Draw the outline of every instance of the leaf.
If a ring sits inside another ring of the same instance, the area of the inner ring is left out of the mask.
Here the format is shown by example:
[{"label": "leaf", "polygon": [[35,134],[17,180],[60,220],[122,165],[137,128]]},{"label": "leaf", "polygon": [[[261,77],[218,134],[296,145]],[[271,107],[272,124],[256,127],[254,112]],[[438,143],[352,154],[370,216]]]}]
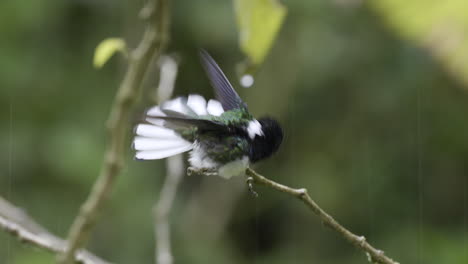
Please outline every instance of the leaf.
[{"label": "leaf", "polygon": [[120,38],[108,38],[106,39],[105,39],[97,45],[94,55],[93,64],[95,68],[100,68],[111,58],[113,54],[117,52],[121,52],[126,55],[126,46],[125,41]]},{"label": "leaf", "polygon": [[466,0],[437,1],[417,0],[410,1],[400,0],[376,0],[370,2],[372,7],[382,16],[387,24],[398,34],[406,39],[416,43],[417,45],[425,48],[455,76],[466,84],[468,84],[468,36],[468,21]]},{"label": "leaf", "polygon": [[250,59],[253,64],[258,64],[262,63],[272,44],[282,24],[287,12],[286,8],[281,5],[277,0],[234,0],[235,9],[238,28],[240,45],[241,49]]}]

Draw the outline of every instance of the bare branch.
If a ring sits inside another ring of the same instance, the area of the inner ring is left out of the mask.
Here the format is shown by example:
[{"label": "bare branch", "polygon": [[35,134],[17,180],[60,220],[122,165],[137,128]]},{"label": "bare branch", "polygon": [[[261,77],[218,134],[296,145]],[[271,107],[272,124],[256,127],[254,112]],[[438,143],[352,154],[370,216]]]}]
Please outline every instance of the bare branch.
[{"label": "bare branch", "polygon": [[255,184],[263,185],[284,193],[288,194],[299,199],[307,206],[311,209],[313,213],[317,215],[325,225],[337,232],[349,242],[359,249],[365,252],[372,263],[393,264],[397,264],[399,263],[386,256],[382,250],[379,250],[370,245],[366,240],[364,236],[357,236],[342,226],[337,221],[314,202],[308,194],[306,189],[296,189],[280,184],[268,179],[249,168],[245,172]]},{"label": "bare branch", "polygon": [[[160,195],[159,199],[154,206],[155,230],[156,247],[155,252],[155,260],[157,264],[173,264],[173,256],[171,252],[170,237],[170,230],[169,217],[176,194],[178,186],[184,174],[182,155],[177,155],[166,159],[166,166],[167,174]],[[166,56],[161,58],[160,65],[160,79],[157,93],[158,103],[168,100],[172,95],[177,74],[177,62],[171,57]]]},{"label": "bare branch", "polygon": [[156,100],[158,104],[170,99],[172,96],[178,71],[178,63],[173,57],[169,56],[162,56],[159,62],[160,72],[159,83],[156,91],[157,93]]},{"label": "bare branch", "polygon": [[[12,205],[1,197],[0,198],[0,228],[15,237],[21,242],[29,244],[52,253],[60,253],[64,252],[66,246],[65,241],[49,232],[37,223],[21,209]],[[79,250],[76,255],[75,261],[84,264],[109,264],[109,262],[103,260],[92,254],[87,251]]]},{"label": "bare branch", "polygon": [[70,229],[68,237],[69,246],[64,254],[60,254],[57,261],[62,264],[68,264],[73,261],[73,257],[76,251],[85,246],[98,217],[98,214],[104,203],[109,197],[117,176],[123,167],[125,154],[127,148],[126,143],[126,137],[130,127],[129,117],[131,112],[131,109],[138,97],[146,73],[153,58],[160,56],[165,47],[168,40],[169,16],[169,0],[150,0],[141,13],[141,16],[148,20],[147,26],[141,41],[137,48],[129,53],[129,63],[127,71],[116,95],[107,124],[109,135],[109,140],[100,174],[93,187],[85,203],[81,206],[80,211]]},{"label": "bare branch", "polygon": [[154,205],[155,228],[156,247],[155,258],[157,264],[173,264],[173,257],[171,252],[170,237],[170,231],[169,216],[177,190],[177,188],[184,174],[182,155],[177,155],[167,159],[166,163],[167,169],[167,174],[160,196],[159,201]]}]

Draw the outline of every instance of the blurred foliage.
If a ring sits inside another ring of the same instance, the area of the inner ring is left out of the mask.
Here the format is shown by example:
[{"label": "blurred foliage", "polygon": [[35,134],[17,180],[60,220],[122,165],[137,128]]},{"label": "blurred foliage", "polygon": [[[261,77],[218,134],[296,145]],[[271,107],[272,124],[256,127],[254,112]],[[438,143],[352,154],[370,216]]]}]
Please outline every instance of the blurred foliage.
[{"label": "blurred foliage", "polygon": [[125,54],[126,54],[126,45],[124,40],[120,38],[107,38],[100,42],[97,46],[94,53],[93,64],[95,68],[100,68],[111,58],[114,53],[121,52]]},{"label": "blurred foliage", "polygon": [[281,26],[286,14],[286,9],[276,0],[234,0],[234,3],[236,15],[239,34],[239,41],[241,49],[247,54],[253,64],[261,64],[269,50]]},{"label": "blurred foliage", "polygon": [[[308,1],[291,0],[282,2],[288,10],[288,16],[252,87],[238,90],[255,116],[268,114],[279,118],[285,129],[285,141],[278,155],[255,166],[258,172],[289,185],[308,188],[311,195],[319,204],[350,230],[366,236],[371,242],[402,263],[468,263],[468,200],[468,146],[466,114],[468,110],[467,87],[437,53],[406,32],[413,32],[414,23],[405,18],[412,14],[415,21],[454,21],[464,17],[462,8],[445,10],[447,17],[431,17],[428,8],[437,2],[406,2],[408,9],[418,6],[418,10],[403,16],[407,9],[399,9],[388,1],[332,0]],[[139,40],[143,23],[136,18],[142,3],[127,1],[62,1],[56,0],[16,1],[0,1],[0,123],[0,194],[25,210],[54,233],[64,236],[98,173],[105,143],[105,122],[125,65],[121,57],[96,72],[91,65],[96,44],[108,36],[122,36],[130,48]],[[365,263],[365,256],[326,228],[296,200],[259,187],[260,198],[254,200],[246,190],[243,178],[226,180],[209,177],[186,177],[181,185],[172,215],[173,245],[177,263]],[[128,163],[101,218],[89,247],[94,253],[117,263],[153,263],[154,244],[151,209],[164,179],[163,161],[141,162],[132,160],[129,143]],[[202,46],[213,55],[236,87],[235,63],[241,59],[232,1],[174,1],[170,50],[181,59],[175,94],[199,93],[212,98],[213,93],[199,63],[196,50]],[[54,257],[22,244],[0,231],[0,263],[12,264],[49,263]],[[158,74],[154,68],[145,85],[145,95],[134,115],[134,124],[139,121],[143,109],[151,105]],[[457,27],[437,28],[436,24],[424,25],[429,30],[466,32],[466,25],[457,22]],[[454,48],[448,56],[465,56]],[[434,43],[444,44],[445,38],[433,38]],[[438,2],[458,4],[455,0]],[[396,8],[383,8],[385,3]]]},{"label": "blurred foliage", "polygon": [[378,10],[389,24],[396,32],[426,48],[438,59],[458,78],[466,84],[468,84],[468,36],[467,32],[468,24],[468,19],[467,12],[468,4],[465,0],[433,1],[418,0],[409,2],[401,0],[379,0],[372,1],[372,5]]}]

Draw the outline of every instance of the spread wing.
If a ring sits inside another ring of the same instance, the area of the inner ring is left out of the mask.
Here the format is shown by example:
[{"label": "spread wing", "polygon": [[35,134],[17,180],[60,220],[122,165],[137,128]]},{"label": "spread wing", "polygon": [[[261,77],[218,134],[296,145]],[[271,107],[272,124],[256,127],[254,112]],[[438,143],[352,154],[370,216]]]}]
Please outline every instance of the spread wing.
[{"label": "spread wing", "polygon": [[227,111],[234,109],[246,109],[247,111],[247,106],[242,100],[228,80],[220,68],[214,60],[205,50],[201,50],[200,55],[203,66],[207,74],[211,84],[215,91],[217,99],[221,102],[224,110]]}]

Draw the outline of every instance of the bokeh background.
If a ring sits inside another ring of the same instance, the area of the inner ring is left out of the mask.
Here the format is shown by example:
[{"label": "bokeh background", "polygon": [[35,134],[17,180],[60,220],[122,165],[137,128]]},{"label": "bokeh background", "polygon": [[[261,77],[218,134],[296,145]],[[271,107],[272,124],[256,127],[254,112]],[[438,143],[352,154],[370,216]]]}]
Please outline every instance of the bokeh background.
[{"label": "bokeh background", "polygon": [[[197,58],[197,48],[204,47],[216,58],[256,116],[267,114],[279,118],[287,136],[278,154],[254,167],[262,174],[291,186],[308,188],[311,196],[341,223],[402,263],[468,263],[468,121],[468,65],[468,7],[465,0],[434,1],[354,0],[282,1],[288,12],[285,22],[268,56],[255,75],[255,86],[240,89],[236,67],[245,57],[240,51],[232,1],[173,1],[169,52],[178,58],[180,67],[174,94],[200,93],[208,97],[214,96]],[[132,48],[137,43],[144,24],[136,18],[143,1],[40,0],[30,1],[2,0],[0,6],[0,195],[24,209],[38,221],[56,234],[64,236],[98,174],[106,141],[104,125],[115,93],[126,66],[122,56],[114,56],[102,70],[92,68],[93,49],[103,38],[123,36]],[[297,200],[258,186],[259,198],[250,196],[242,179],[225,180],[211,177],[184,177],[171,216],[173,252],[178,263],[366,263],[366,256],[327,228]],[[128,162],[94,232],[89,249],[103,258],[118,263],[153,263],[154,245],[151,208],[158,197],[165,173],[164,161],[138,162],[133,160],[129,142]],[[54,256],[21,244],[14,238],[0,231],[0,264],[52,263]],[[144,91],[145,95],[134,112],[134,123],[151,103],[158,75],[155,69],[149,73]]]}]

